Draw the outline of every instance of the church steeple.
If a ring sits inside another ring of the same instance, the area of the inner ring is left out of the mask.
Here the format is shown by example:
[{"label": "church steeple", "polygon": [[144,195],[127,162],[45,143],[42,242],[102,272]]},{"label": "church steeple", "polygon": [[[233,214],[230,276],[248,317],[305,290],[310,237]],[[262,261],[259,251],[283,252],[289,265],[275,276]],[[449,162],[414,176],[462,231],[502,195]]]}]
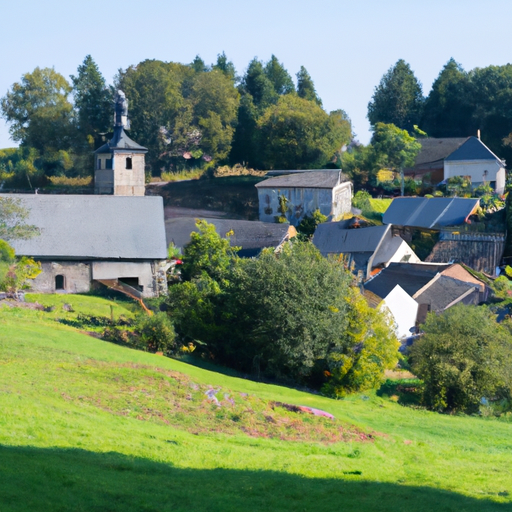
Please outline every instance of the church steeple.
[{"label": "church steeple", "polygon": [[125,129],[129,129],[130,125],[128,117],[128,102],[123,91],[118,91],[116,95],[114,115],[114,133],[112,139],[95,151],[95,194],[108,194],[128,196],[143,196],[145,192],[145,155],[147,148],[139,145],[127,136]]}]

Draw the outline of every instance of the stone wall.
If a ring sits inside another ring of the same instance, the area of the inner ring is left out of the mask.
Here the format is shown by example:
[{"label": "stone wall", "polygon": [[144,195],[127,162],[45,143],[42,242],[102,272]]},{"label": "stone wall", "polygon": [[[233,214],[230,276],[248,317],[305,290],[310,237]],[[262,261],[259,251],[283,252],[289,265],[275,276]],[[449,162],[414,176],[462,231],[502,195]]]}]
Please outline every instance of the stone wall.
[{"label": "stone wall", "polygon": [[91,265],[87,262],[41,262],[42,267],[42,271],[31,283],[31,289],[36,292],[47,293],[85,293],[91,290]]},{"label": "stone wall", "polygon": [[[114,154],[113,164],[114,170],[114,195],[133,196],[145,196],[145,159],[143,154],[123,152]],[[132,169],[127,169],[127,159],[131,159]]]}]

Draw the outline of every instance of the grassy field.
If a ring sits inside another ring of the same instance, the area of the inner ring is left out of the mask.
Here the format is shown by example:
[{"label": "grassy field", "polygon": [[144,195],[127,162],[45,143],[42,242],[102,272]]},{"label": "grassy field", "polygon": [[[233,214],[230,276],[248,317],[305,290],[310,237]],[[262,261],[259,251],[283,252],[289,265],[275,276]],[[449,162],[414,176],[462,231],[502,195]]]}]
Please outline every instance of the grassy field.
[{"label": "grassy field", "polygon": [[[111,314],[109,301],[77,296],[46,296],[51,312],[0,307],[0,511],[236,511],[304,511],[327,510],[388,511],[512,511],[512,425],[506,422],[475,417],[447,416],[406,408],[368,392],[337,401],[283,387],[253,382],[206,370],[171,359],[123,348],[82,334],[54,320],[68,303],[77,312]],[[334,414],[336,421],[290,411],[275,402],[315,407]],[[221,406],[209,401],[205,393],[213,389]],[[116,303],[113,310],[122,315],[122,304]]]}]

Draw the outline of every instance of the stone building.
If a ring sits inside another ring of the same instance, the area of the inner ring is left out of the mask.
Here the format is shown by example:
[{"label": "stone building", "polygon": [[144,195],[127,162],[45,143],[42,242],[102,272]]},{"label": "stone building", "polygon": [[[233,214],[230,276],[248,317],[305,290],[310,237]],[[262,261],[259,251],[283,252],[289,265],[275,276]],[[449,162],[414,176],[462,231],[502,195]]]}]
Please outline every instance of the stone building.
[{"label": "stone building", "polygon": [[18,199],[20,203],[29,213],[27,223],[39,228],[39,235],[29,240],[16,240],[11,242],[18,256],[32,256],[42,264],[42,273],[30,283],[34,291],[46,293],[87,293],[97,282],[137,297],[154,297],[167,292],[166,269],[167,248],[164,219],[163,198],[156,196],[145,196],[144,166],[146,149],[130,139],[124,131],[129,125],[127,114],[127,102],[123,92],[119,90],[116,101],[113,138],[95,152],[95,195],[75,195],[11,194],[2,196]]},{"label": "stone building", "polygon": [[123,92],[118,90],[115,107],[114,132],[112,139],[95,151],[95,194],[108,194],[128,196],[145,196],[145,154],[148,150],[130,139],[124,130],[129,128],[127,101]]},{"label": "stone building", "polygon": [[353,185],[340,170],[314,170],[312,171],[290,171],[291,174],[273,177],[256,184],[259,202],[259,220],[265,222],[275,222],[276,218],[282,215],[281,203],[286,203],[285,215],[290,224],[297,226],[304,217],[310,215],[318,209],[322,214],[334,219],[351,210],[351,203],[353,192]]}]

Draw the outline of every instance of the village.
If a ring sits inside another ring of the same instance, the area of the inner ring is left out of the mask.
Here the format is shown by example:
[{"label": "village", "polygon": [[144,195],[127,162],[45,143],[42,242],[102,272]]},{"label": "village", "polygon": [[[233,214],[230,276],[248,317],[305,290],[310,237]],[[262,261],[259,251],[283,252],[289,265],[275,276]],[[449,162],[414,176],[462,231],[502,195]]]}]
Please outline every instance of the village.
[{"label": "village", "polygon": [[512,14],[512,5],[434,5],[326,2],[308,3],[157,2],[145,5],[57,5],[30,1],[5,5],[0,103],[0,512],[110,511],[115,512],[283,512],[341,510],[364,512],[503,512],[512,506],[512,173],[512,69],[506,44],[483,29]]}]

